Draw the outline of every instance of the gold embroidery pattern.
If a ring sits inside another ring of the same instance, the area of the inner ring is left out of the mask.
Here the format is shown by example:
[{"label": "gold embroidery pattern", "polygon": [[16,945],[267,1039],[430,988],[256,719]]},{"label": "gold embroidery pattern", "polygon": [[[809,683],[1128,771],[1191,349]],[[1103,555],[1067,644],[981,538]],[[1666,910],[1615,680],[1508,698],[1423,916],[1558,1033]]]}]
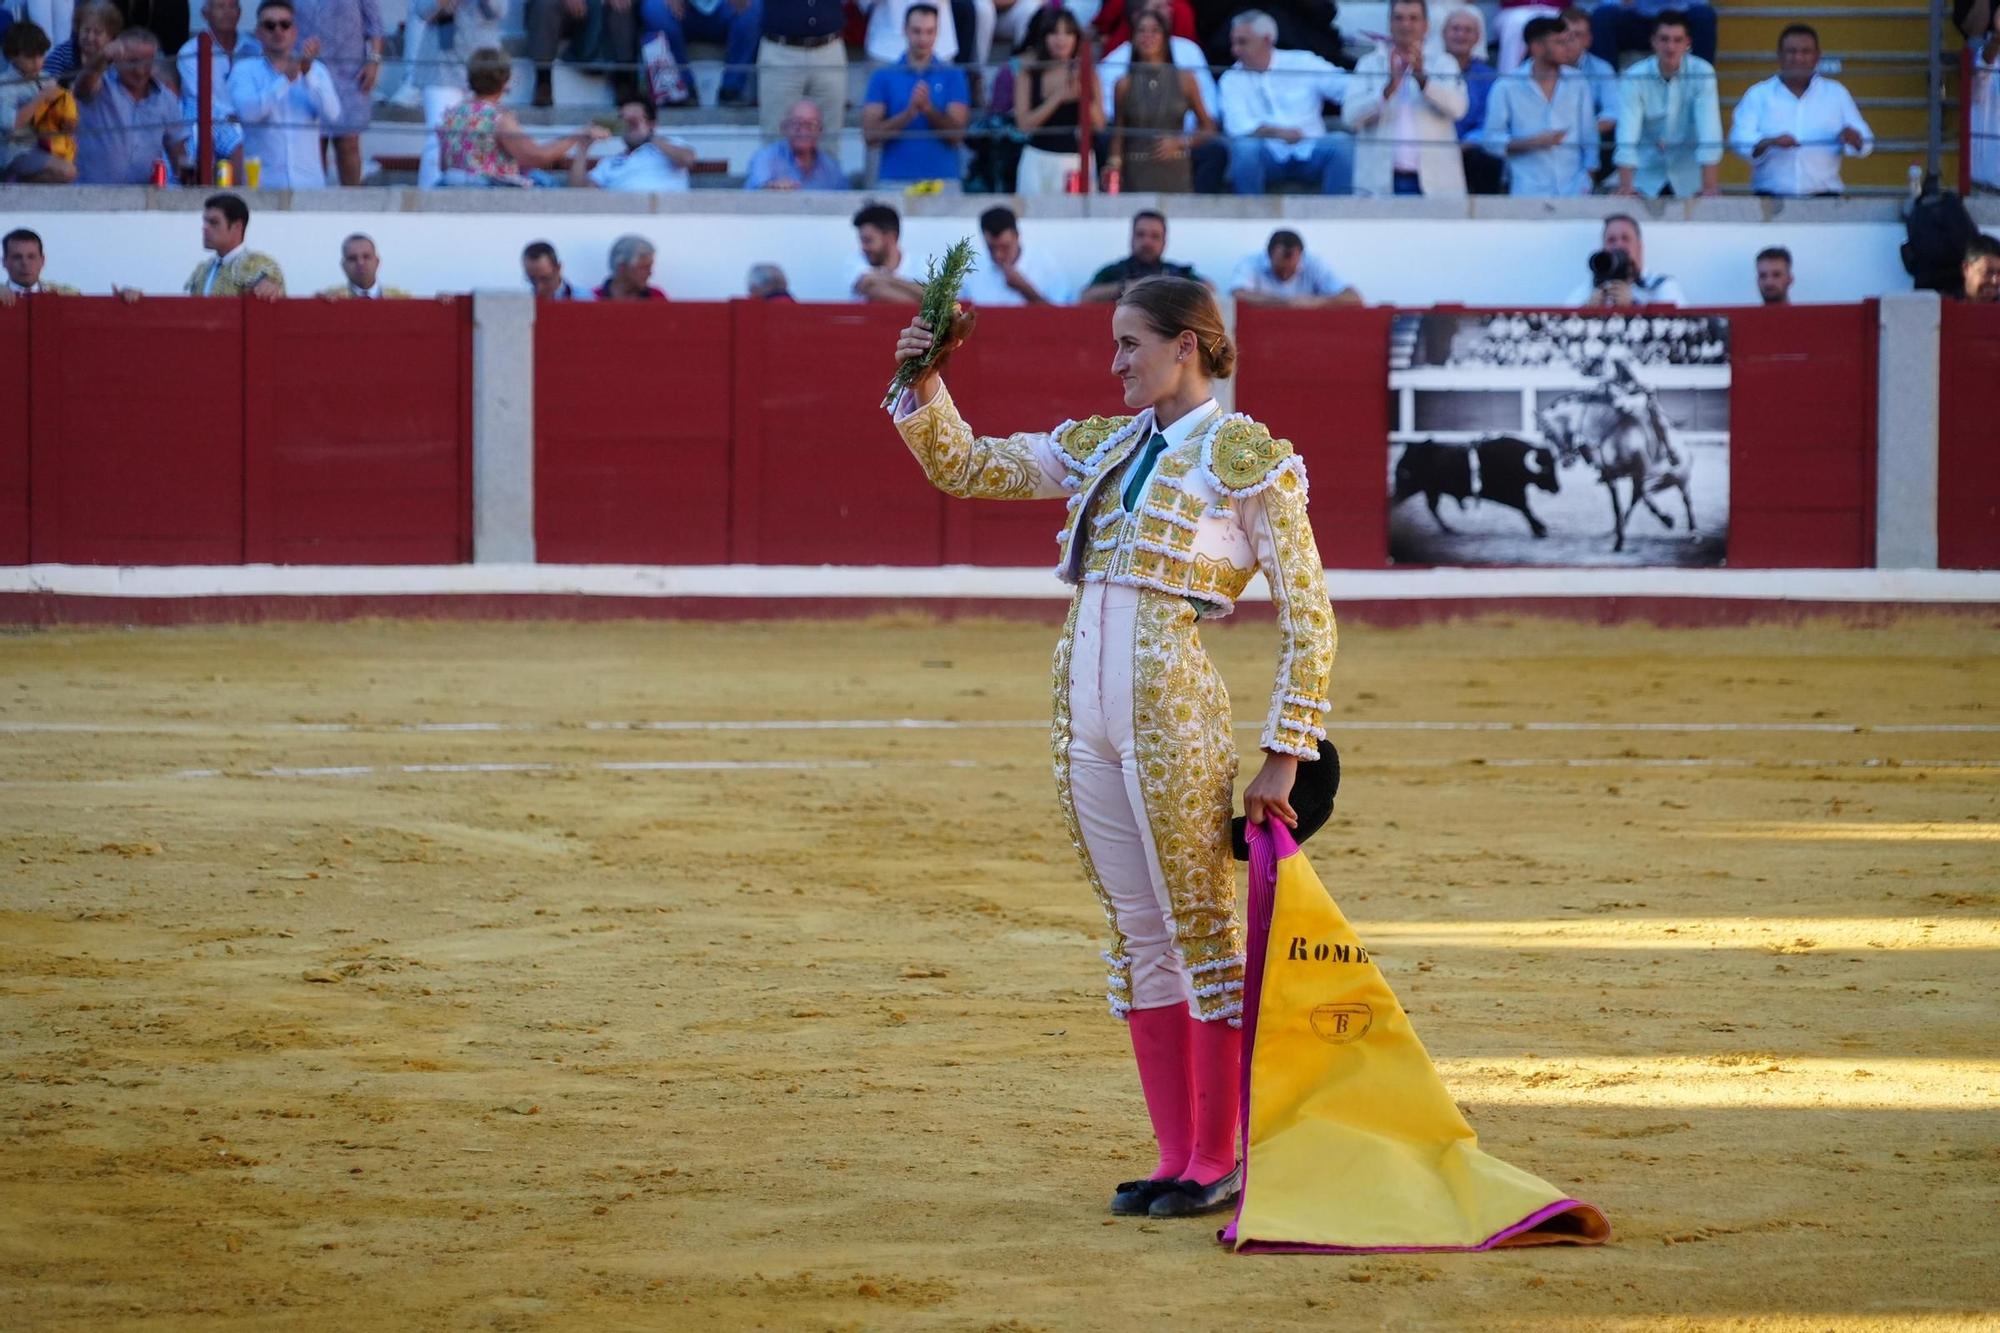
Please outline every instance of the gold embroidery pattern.
[{"label": "gold embroidery pattern", "polygon": [[1305,486],[1295,469],[1287,469],[1260,495],[1277,567],[1266,569],[1282,637],[1273,704],[1261,742],[1265,748],[1309,758],[1318,756],[1318,740],[1323,738],[1330,674],[1337,650],[1337,625],[1326,589],[1325,572],[1314,541],[1307,512]]},{"label": "gold embroidery pattern", "polygon": [[945,493],[961,498],[1030,499],[1044,492],[1042,470],[1029,437],[1017,435],[1004,438],[976,437],[957,412],[947,390],[942,388],[931,402],[897,424],[897,428],[932,484]]},{"label": "gold embroidery pattern", "polygon": [[1052,669],[1052,718],[1051,739],[1054,775],[1060,808],[1083,871],[1106,916],[1113,940],[1112,948],[1103,955],[1111,970],[1107,977],[1107,999],[1113,1016],[1122,1016],[1132,1008],[1131,977],[1125,938],[1118,928],[1115,909],[1103,886],[1082,836],[1074,802],[1070,764],[1073,729],[1070,698],[1072,649],[1081,602],[1081,596],[1072,598],[1066,622],[1054,654]]},{"label": "gold embroidery pattern", "polygon": [[1072,470],[1078,470],[1089,461],[1107,439],[1130,422],[1132,417],[1115,417],[1093,416],[1073,424],[1066,430],[1060,431],[1056,438],[1060,448],[1072,461]]},{"label": "gold embroidery pattern", "polygon": [[1182,598],[1141,593],[1133,647],[1134,728],[1141,790],[1150,832],[1171,905],[1176,948],[1203,1020],[1226,1018],[1241,1013],[1244,941],[1235,913],[1235,879],[1228,838],[1237,763],[1227,690],[1199,643],[1194,610]]},{"label": "gold embroidery pattern", "polygon": [[1245,491],[1255,486],[1295,451],[1289,441],[1271,438],[1267,428],[1253,421],[1233,418],[1219,430],[1211,448],[1212,469],[1217,480],[1230,491]]}]

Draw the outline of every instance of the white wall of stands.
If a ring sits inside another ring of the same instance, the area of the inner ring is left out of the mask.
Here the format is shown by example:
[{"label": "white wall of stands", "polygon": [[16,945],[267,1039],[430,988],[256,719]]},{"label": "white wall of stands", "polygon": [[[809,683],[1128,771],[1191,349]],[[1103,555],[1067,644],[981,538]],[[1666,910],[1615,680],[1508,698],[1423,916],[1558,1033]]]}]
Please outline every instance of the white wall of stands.
[{"label": "white wall of stands", "polygon": [[[617,200],[578,199],[553,191],[521,204],[482,191],[477,199],[374,190],[252,199],[250,245],[279,259],[296,294],[339,282],[338,243],[353,230],[372,234],[383,256],[382,280],[417,294],[519,289],[518,252],[531,239],[553,242],[578,285],[601,282],[610,243],[628,230],[649,237],[659,249],[654,280],[677,300],[719,300],[742,294],[751,263],[778,261],[800,299],[842,299],[856,248],[848,218],[866,196],[845,194],[794,200],[782,212],[733,194]],[[1223,285],[1238,260],[1261,249],[1274,227],[1290,227],[1373,303],[1561,304],[1578,284],[1611,200],[1521,201],[1511,212],[1549,216],[1488,216],[1496,202],[1410,213],[1385,202],[1287,199],[1279,201],[1171,200],[1169,254]],[[1795,254],[1798,302],[1846,302],[1910,289],[1896,252],[1904,234],[1891,204],[1876,200],[1791,204],[1791,215],[1764,220],[1754,200],[1695,205],[1703,220],[1663,216],[1646,222],[1647,267],[1676,275],[1693,304],[1754,303],[1753,255],[1766,245],[1785,244]],[[198,191],[149,201],[139,191],[0,187],[0,225],[32,227],[46,239],[49,279],[104,294],[115,284],[154,293],[176,293],[199,259]],[[1023,242],[1080,287],[1099,265],[1125,253],[1129,213],[1146,201],[1125,199],[1026,201]],[[977,231],[975,217],[993,198],[923,199],[905,212],[904,245],[921,256]],[[1262,216],[1217,216],[1217,205],[1255,202]]]}]

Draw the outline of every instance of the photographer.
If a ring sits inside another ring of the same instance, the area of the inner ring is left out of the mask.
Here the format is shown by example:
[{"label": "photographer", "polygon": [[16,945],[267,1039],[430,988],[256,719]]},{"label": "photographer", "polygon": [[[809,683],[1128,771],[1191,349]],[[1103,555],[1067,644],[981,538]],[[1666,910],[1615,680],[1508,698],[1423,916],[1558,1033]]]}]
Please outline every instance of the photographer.
[{"label": "photographer", "polygon": [[1570,295],[1567,305],[1581,307],[1622,308],[1641,306],[1679,306],[1685,299],[1677,281],[1669,275],[1647,272],[1644,263],[1643,243],[1638,220],[1626,214],[1612,214],[1604,220],[1600,249],[1589,257],[1589,278]]}]

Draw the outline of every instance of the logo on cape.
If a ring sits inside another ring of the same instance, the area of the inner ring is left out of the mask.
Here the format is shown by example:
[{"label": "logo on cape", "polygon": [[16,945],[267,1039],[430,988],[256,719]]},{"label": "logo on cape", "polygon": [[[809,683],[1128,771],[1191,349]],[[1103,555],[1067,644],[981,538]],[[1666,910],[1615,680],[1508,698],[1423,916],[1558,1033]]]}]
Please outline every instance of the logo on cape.
[{"label": "logo on cape", "polygon": [[1372,1009],[1366,1003],[1323,1004],[1314,1008],[1309,1017],[1311,1027],[1316,1036],[1329,1044],[1338,1045],[1355,1041],[1366,1035],[1372,1023]]}]

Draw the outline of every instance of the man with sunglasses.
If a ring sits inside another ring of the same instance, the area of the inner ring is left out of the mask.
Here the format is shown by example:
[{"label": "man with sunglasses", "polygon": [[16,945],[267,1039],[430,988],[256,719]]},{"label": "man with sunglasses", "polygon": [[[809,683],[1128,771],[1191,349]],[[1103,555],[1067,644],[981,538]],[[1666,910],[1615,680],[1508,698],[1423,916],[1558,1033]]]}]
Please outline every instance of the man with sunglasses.
[{"label": "man with sunglasses", "polygon": [[239,62],[228,76],[228,97],[245,129],[245,158],[261,160],[261,189],[318,189],[327,186],[320,141],[327,124],[338,122],[341,110],[339,93],[325,66],[317,60],[320,45],[315,38],[295,47],[296,23],[292,0],[262,0],[257,12],[256,34],[263,58]]}]

